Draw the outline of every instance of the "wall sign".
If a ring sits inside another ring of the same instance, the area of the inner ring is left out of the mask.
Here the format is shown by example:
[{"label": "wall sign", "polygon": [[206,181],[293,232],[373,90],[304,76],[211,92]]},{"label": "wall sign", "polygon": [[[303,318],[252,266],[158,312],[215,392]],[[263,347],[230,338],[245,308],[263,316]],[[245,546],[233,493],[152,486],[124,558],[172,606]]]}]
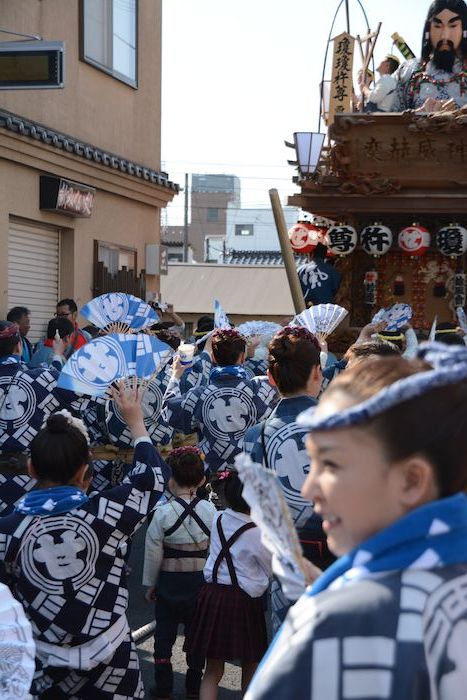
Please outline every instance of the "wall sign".
[{"label": "wall sign", "polygon": [[64,214],[75,217],[90,217],[92,213],[96,189],[92,187],[63,178],[52,176],[40,176],[40,209]]}]

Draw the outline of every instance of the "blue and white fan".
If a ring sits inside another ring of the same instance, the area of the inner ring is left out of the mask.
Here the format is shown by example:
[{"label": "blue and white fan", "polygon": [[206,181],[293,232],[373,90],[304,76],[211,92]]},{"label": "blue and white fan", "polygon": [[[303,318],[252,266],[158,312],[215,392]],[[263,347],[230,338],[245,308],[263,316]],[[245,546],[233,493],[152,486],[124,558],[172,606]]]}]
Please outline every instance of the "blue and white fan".
[{"label": "blue and white fan", "polygon": [[158,323],[159,319],[155,310],[139,298],[129,294],[118,292],[111,292],[99,296],[93,299],[81,309],[80,313],[91,323],[97,327],[109,333],[123,333],[139,331],[152,325]]},{"label": "blue and white fan", "polygon": [[381,308],[373,317],[371,323],[375,325],[381,323],[383,323],[385,319],[386,310],[385,308]]},{"label": "blue and white fan", "polygon": [[141,333],[139,334],[109,334],[92,340],[75,352],[65,364],[60,374],[57,385],[61,388],[70,390],[77,393],[93,396],[103,395],[114,382],[124,379],[134,386],[138,385],[145,389],[151,380],[169,361],[173,355],[173,351],[169,346],[153,336]]},{"label": "blue and white fan", "polygon": [[231,328],[231,324],[227,315],[221,305],[217,298],[214,302],[214,328]]},{"label": "blue and white fan", "polygon": [[379,311],[375,315],[372,320],[372,323],[386,323],[385,331],[394,332],[399,330],[411,320],[413,313],[411,306],[403,303],[397,303],[390,307]]},{"label": "blue and white fan", "polygon": [[291,326],[301,326],[306,328],[312,333],[321,341],[331,334],[348,314],[346,309],[338,305],[329,303],[330,304],[320,304],[313,306],[294,317]]}]

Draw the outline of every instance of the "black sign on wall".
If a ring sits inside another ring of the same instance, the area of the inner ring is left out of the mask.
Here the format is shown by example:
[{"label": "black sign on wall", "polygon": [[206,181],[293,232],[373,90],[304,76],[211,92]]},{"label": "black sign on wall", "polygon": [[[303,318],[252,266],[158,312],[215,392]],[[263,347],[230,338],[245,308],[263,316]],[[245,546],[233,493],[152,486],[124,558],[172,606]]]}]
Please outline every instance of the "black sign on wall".
[{"label": "black sign on wall", "polygon": [[90,217],[93,209],[96,188],[62,178],[53,176],[40,176],[40,209],[64,214],[75,217]]}]

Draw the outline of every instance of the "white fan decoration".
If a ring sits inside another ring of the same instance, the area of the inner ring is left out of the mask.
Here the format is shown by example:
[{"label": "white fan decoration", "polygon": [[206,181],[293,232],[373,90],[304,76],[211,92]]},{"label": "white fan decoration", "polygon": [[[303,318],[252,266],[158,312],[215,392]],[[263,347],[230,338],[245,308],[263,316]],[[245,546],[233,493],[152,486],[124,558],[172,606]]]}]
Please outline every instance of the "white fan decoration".
[{"label": "white fan decoration", "polygon": [[273,336],[283,327],[278,324],[269,321],[257,320],[248,321],[238,326],[237,329],[240,333],[247,337],[260,336]]},{"label": "white fan decoration", "polygon": [[294,317],[290,325],[295,326],[301,326],[306,328],[317,337],[319,341],[324,341],[337,327],[348,314],[346,309],[338,305],[337,304],[320,304],[313,306]]}]

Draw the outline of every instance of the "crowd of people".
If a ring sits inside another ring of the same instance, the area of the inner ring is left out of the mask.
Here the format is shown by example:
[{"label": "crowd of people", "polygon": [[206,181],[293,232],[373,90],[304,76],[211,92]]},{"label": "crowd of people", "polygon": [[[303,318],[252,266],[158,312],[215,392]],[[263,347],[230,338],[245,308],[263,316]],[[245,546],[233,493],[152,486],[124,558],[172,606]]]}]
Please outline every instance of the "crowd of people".
[{"label": "crowd of people", "polygon": [[[327,345],[306,328],[286,322],[267,338],[267,356],[259,351],[259,338],[230,327],[216,327],[213,316],[201,317],[191,339],[198,346],[193,360],[185,364],[179,348],[185,331],[183,320],[169,307],[154,305],[159,318],[148,330],[171,348],[171,360],[143,390],[134,383],[114,382],[110,395],[90,396],[58,387],[65,361],[103,332],[96,328],[79,329],[75,301],[62,299],[43,339],[35,348],[28,342],[29,312],[25,307],[15,307],[0,324],[0,598],[15,615],[0,619],[0,698],[143,698],[145,693],[126,613],[128,606],[127,576],[132,537],[147,523],[142,582],[147,600],[154,603],[154,698],[170,698],[173,691],[172,651],[180,623],[185,626],[186,698],[215,699],[227,660],[241,663],[241,693],[247,698],[330,698],[457,699],[463,697],[463,655],[467,641],[467,613],[462,592],[467,576],[467,425],[467,352],[462,331],[453,324],[440,324],[433,343],[418,345],[413,328],[388,334],[384,322],[368,324],[340,360],[327,352]],[[234,457],[242,453],[275,474],[300,540],[307,587],[293,592],[283,583],[244,496]]]}]

